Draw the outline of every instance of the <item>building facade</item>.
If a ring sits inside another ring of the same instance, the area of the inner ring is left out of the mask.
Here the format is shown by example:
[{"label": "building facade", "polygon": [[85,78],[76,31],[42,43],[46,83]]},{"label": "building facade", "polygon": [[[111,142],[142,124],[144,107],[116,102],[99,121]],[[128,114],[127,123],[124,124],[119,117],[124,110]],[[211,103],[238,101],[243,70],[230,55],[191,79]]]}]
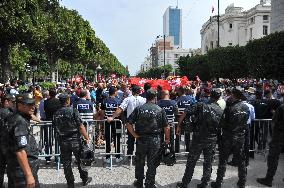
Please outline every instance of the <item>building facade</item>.
[{"label": "building facade", "polygon": [[[227,7],[224,14],[220,16],[220,28],[219,26],[220,34],[220,39],[219,43],[221,47],[232,46],[237,46],[235,45],[243,46],[247,44],[251,40],[261,38],[269,34],[270,34],[270,23],[271,5],[265,1],[261,0],[260,3],[253,8],[245,12],[242,7],[235,7],[233,3]],[[208,53],[208,50],[216,48],[218,43],[218,29],[217,16],[213,16],[203,25],[201,31],[201,48],[202,54]]]},{"label": "building facade", "polygon": [[173,36],[174,38],[174,46],[177,47],[182,47],[182,10],[177,7],[176,8],[168,7],[163,16],[163,34],[166,36]]},{"label": "building facade", "polygon": [[272,0],[271,3],[271,33],[277,32],[284,31],[284,0]]}]

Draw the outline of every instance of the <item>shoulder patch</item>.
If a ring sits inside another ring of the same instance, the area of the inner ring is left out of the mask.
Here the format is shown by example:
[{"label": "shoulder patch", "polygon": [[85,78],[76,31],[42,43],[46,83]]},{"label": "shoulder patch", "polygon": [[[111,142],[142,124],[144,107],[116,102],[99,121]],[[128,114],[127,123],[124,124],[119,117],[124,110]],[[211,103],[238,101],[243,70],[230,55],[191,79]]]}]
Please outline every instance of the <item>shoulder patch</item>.
[{"label": "shoulder patch", "polygon": [[26,146],[27,144],[27,140],[26,136],[21,136],[20,139],[20,143],[18,143],[22,146]]}]

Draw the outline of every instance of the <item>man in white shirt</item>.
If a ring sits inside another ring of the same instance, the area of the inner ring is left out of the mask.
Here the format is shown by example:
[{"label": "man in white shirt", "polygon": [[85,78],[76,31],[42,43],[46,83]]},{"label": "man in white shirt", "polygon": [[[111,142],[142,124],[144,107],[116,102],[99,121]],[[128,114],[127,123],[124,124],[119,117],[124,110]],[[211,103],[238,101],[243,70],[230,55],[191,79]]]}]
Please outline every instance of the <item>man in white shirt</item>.
[{"label": "man in white shirt", "polygon": [[[128,118],[135,108],[142,105],[146,103],[146,99],[140,96],[139,97],[140,91],[140,87],[135,85],[135,86],[132,87],[132,95],[124,99],[121,104],[117,109],[113,115],[114,116],[110,117],[107,118],[108,122],[110,122],[117,117],[120,116],[121,113],[126,110],[127,112],[127,118]],[[134,143],[135,139],[128,131],[127,150],[127,155],[133,155],[134,147]]]}]

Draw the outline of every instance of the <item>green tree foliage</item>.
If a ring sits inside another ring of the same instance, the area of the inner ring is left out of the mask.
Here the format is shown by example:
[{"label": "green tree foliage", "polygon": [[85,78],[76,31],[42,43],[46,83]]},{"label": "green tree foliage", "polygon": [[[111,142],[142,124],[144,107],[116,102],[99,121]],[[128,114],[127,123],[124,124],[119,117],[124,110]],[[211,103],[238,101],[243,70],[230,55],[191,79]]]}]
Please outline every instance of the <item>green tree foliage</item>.
[{"label": "green tree foliage", "polygon": [[237,46],[233,47],[223,47],[211,50],[205,55],[201,55],[181,57],[178,62],[180,69],[181,75],[187,75],[192,79],[197,76],[204,80],[209,80],[213,78],[240,78],[244,77],[263,78],[269,78],[283,80],[284,76],[283,71],[284,73],[284,32],[278,32],[280,33],[275,33],[263,38],[254,40],[249,42],[246,46],[242,47]]},{"label": "green tree foliage", "polygon": [[[95,66],[89,66],[95,64],[100,64],[104,72],[108,74],[115,73],[120,74],[129,75],[128,71],[110,51],[101,39],[95,36],[95,31],[91,28],[90,23],[82,18],[77,11],[68,9],[59,5],[59,0],[2,0],[0,3],[0,58],[2,74],[2,82],[6,82],[10,79],[11,71],[18,70],[23,70],[25,62],[33,61],[38,63],[39,70],[37,71],[38,75],[46,74],[53,75],[54,82],[54,75],[49,72],[55,72],[58,61],[60,72],[63,76],[72,76],[80,72],[91,72],[82,69]],[[14,68],[19,66],[19,69]]]},{"label": "green tree foliage", "polygon": [[161,77],[165,70],[166,76],[167,78],[172,71],[173,70],[171,65],[169,63],[168,65],[161,67],[152,68],[147,71],[141,72],[137,75],[138,77],[149,78],[161,78]]}]

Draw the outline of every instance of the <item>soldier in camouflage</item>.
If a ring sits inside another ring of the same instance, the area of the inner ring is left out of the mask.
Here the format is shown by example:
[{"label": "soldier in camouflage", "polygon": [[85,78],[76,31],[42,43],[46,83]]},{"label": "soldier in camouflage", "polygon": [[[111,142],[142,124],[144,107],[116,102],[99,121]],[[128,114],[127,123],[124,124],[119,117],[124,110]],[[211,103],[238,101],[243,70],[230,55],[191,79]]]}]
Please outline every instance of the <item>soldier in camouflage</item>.
[{"label": "soldier in camouflage", "polygon": [[220,151],[219,160],[219,164],[217,172],[217,176],[216,181],[211,183],[212,188],[220,188],[226,171],[226,166],[232,150],[237,159],[238,171],[239,180],[237,184],[239,188],[243,188],[245,187],[247,171],[245,163],[244,148],[245,137],[245,133],[247,128],[247,123],[249,116],[249,108],[242,102],[243,94],[239,89],[233,89],[232,93],[232,97],[229,104],[228,101],[223,115],[220,123],[223,130]]},{"label": "soldier in camouflage", "polygon": [[219,127],[219,123],[222,116],[223,111],[217,103],[218,100],[221,95],[221,91],[217,90],[213,90],[210,97],[209,101],[205,103],[201,102],[195,104],[186,109],[184,114],[180,118],[178,124],[177,130],[177,134],[181,134],[181,124],[186,116],[190,116],[195,121],[192,121],[190,126],[194,127],[193,128],[193,138],[191,146],[189,150],[185,173],[182,179],[182,182],[177,184],[177,188],[186,188],[191,181],[196,163],[199,158],[202,151],[204,155],[203,172],[203,176],[201,180],[202,183],[197,185],[198,188],[205,188],[210,180],[212,168],[212,164],[214,156],[214,151],[216,146],[217,138],[217,134]]}]

